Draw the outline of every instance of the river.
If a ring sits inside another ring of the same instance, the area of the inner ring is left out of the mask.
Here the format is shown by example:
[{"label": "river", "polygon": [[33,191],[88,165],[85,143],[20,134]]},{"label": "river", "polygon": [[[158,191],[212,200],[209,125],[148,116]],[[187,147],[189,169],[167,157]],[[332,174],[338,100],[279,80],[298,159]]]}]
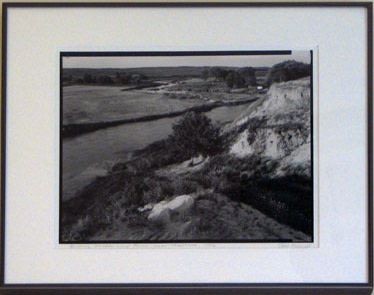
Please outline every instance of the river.
[{"label": "river", "polygon": [[[80,189],[91,181],[95,176],[103,173],[105,163],[111,163],[127,159],[133,151],[143,148],[156,141],[166,138],[172,131],[172,125],[181,117],[175,117],[171,118],[165,118],[153,121],[125,124],[96,131],[72,138],[65,139],[62,145],[63,171],[62,178],[64,199],[69,199]],[[211,111],[204,113],[216,123],[226,123],[232,121],[248,108],[248,104],[243,105],[219,107]]]}]

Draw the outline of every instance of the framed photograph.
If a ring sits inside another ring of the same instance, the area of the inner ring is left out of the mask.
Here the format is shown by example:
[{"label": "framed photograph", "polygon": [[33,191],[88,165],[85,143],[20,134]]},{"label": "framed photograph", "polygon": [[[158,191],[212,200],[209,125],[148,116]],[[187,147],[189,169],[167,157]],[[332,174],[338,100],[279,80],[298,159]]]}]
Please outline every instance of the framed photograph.
[{"label": "framed photograph", "polygon": [[2,115],[1,288],[4,294],[83,294],[211,294],[290,294],[342,294],[370,294],[373,285],[372,200],[372,2],[257,3],[3,3]]}]

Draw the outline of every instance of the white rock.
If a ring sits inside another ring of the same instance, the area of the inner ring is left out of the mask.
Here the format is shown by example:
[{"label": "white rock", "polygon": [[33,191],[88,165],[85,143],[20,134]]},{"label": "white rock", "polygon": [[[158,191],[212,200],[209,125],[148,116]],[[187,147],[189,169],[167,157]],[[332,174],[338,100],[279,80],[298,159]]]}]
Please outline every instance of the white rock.
[{"label": "white rock", "polygon": [[179,166],[184,168],[188,168],[199,165],[204,163],[207,158],[205,158],[201,155],[194,157],[181,163]]},{"label": "white rock", "polygon": [[194,202],[194,198],[189,195],[182,195],[175,198],[168,202],[167,201],[163,201],[155,205],[149,215],[147,219],[153,222],[157,222],[166,223],[170,221],[170,217],[171,213],[178,213],[180,214],[185,212],[193,206]]},{"label": "white rock", "polygon": [[192,165],[194,166],[200,164],[206,159],[201,155],[198,156],[193,158],[192,157],[191,164]]},{"label": "white rock", "polygon": [[149,203],[151,204],[148,204],[143,207],[138,208],[138,211],[141,212],[142,212],[153,209],[154,205],[155,204]]},{"label": "white rock", "polygon": [[173,212],[176,212],[181,213],[191,208],[194,203],[194,199],[192,196],[188,195],[182,195],[175,198],[165,205]]},{"label": "white rock", "polygon": [[148,217],[148,220],[155,222],[166,223],[170,221],[170,209],[166,207],[165,206],[166,202],[164,201],[162,201],[154,206]]}]

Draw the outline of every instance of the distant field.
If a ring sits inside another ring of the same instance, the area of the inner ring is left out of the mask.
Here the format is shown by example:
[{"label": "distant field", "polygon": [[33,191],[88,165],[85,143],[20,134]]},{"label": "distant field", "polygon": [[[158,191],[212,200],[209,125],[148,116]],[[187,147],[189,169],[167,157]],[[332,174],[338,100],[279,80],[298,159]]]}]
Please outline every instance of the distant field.
[{"label": "distant field", "polygon": [[63,125],[72,124],[87,123],[118,120],[134,118],[149,115],[178,111],[201,103],[200,101],[187,99],[188,100],[173,99],[167,98],[161,93],[147,93],[144,91],[121,91],[124,87],[93,86],[81,85],[63,87]]}]

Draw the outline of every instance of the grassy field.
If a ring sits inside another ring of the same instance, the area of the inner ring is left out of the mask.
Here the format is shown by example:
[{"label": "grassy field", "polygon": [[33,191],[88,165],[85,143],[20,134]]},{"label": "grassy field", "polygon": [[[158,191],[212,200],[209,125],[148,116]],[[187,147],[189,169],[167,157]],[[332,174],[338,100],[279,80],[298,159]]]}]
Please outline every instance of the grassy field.
[{"label": "grassy field", "polygon": [[81,85],[63,86],[63,125],[103,122],[109,122],[137,118],[154,115],[171,113],[181,111],[191,107],[204,105],[214,102],[235,102],[252,98],[257,94],[255,89],[244,88],[233,91],[228,89],[223,82],[215,81],[205,81],[201,79],[184,79],[174,83],[170,80],[165,82],[165,86],[126,90],[123,86],[105,86]]},{"label": "grassy field", "polygon": [[[202,73],[210,67],[196,67],[182,66],[180,67],[161,67],[114,69],[99,69],[73,68],[63,69],[62,75],[63,79],[63,125],[82,124],[102,122],[110,122],[163,114],[181,111],[191,107],[219,101],[232,101],[245,100],[256,93],[256,87],[241,86],[241,89],[229,88],[224,80],[211,77],[202,79]],[[268,68],[256,68],[256,79],[261,79],[267,72]],[[221,70],[230,71],[236,71],[240,68],[228,67],[221,67]]]},{"label": "grassy field", "polygon": [[152,93],[147,93],[144,91],[121,91],[124,87],[104,86],[74,85],[76,86],[68,86],[63,88],[63,125],[85,123],[108,121],[112,121],[139,117],[182,110],[200,103],[199,101],[193,100],[178,100],[167,98],[164,94]]}]

